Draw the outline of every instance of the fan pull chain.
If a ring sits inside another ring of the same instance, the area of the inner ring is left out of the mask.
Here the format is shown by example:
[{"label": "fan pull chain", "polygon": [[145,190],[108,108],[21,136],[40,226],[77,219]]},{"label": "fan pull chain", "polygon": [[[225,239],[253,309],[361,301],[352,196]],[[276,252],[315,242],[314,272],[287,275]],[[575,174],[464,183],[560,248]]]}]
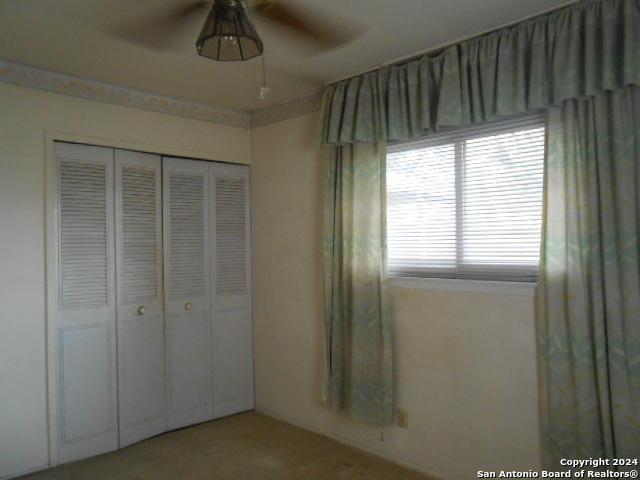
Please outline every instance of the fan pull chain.
[{"label": "fan pull chain", "polygon": [[267,86],[266,77],[266,71],[265,56],[263,52],[262,57],[262,85],[259,90],[258,97],[262,100],[266,99],[266,98],[269,94],[271,91],[269,87]]},{"label": "fan pull chain", "polygon": [[[262,84],[258,92],[258,99],[264,100],[270,94],[271,90],[267,85],[266,78],[266,69],[265,54],[263,49],[261,57],[262,80]],[[252,13],[251,8],[248,1],[244,0],[245,7],[248,13],[251,22],[255,27],[255,24]]]}]

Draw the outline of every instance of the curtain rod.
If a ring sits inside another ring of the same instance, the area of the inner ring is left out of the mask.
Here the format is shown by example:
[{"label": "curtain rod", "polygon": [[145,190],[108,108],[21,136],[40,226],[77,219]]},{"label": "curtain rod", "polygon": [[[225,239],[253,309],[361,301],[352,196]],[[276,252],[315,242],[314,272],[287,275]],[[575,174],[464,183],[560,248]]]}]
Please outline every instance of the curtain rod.
[{"label": "curtain rod", "polygon": [[454,41],[434,47],[423,50],[386,62],[368,67],[355,73],[349,74],[334,80],[324,83],[324,87],[352,78],[380,69],[390,66],[404,63],[428,54],[436,54],[450,47],[465,41],[467,41],[510,27],[514,26],[536,17],[546,15],[563,9],[572,4],[580,2],[582,0],[571,0],[558,6],[555,6],[517,20],[512,22],[506,23],[494,28],[469,36],[460,38]]}]

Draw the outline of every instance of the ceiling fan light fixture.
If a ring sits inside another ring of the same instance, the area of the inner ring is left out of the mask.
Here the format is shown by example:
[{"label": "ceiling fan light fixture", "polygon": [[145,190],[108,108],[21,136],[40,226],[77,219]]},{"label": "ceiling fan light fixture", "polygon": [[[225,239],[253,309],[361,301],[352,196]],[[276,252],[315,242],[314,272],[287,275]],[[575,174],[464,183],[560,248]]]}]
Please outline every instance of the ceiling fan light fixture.
[{"label": "ceiling fan light fixture", "polygon": [[258,56],[263,53],[263,44],[248,14],[240,0],[215,0],[204,26],[196,43],[198,54],[205,57],[220,61],[244,61]]}]

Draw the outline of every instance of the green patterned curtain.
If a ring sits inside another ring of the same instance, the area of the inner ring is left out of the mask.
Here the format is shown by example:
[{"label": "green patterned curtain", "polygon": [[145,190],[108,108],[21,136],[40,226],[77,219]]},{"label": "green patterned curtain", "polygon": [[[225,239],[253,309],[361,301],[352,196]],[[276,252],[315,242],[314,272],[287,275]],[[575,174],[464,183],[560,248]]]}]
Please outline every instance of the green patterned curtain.
[{"label": "green patterned curtain", "polygon": [[322,144],[333,147],[333,155],[325,190],[325,306],[329,404],[369,423],[389,423],[393,412],[393,391],[390,330],[384,279],[384,143],[418,138],[445,129],[541,110],[551,111],[550,135],[563,140],[550,142],[547,178],[547,226],[541,271],[542,283],[538,313],[545,462],[550,465],[560,456],[638,455],[639,387],[637,244],[638,203],[638,124],[636,87],[640,86],[640,0],[584,0],[556,11],[447,48],[441,52],[337,82],[326,89],[323,106]]},{"label": "green patterned curtain", "polygon": [[507,28],[454,45],[435,55],[427,54],[417,59],[344,80],[329,86],[325,93],[322,141],[327,145],[341,145],[358,142],[371,143],[413,139],[448,128],[493,120],[497,118],[560,105],[564,100],[592,96],[606,90],[618,90],[627,85],[640,85],[640,0],[590,0],[580,2]]},{"label": "green patterned curtain", "polygon": [[386,148],[384,144],[361,144],[335,148],[325,176],[324,249],[325,292],[325,322],[328,378],[327,403],[332,408],[346,412],[354,419],[372,424],[385,425],[392,420],[394,408],[391,329],[385,273],[386,255],[386,206],[385,174]]},{"label": "green patterned curtain", "polygon": [[545,225],[538,300],[539,367],[544,461],[545,465],[558,467],[560,458],[640,458],[640,87],[627,87],[624,91],[606,92],[587,100],[571,100],[548,112],[549,135],[546,166]]}]

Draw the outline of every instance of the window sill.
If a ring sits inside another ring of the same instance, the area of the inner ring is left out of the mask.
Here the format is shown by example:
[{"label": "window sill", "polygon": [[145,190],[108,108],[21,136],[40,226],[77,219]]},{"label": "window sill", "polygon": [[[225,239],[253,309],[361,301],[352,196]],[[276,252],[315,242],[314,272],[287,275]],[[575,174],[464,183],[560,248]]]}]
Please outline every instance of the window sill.
[{"label": "window sill", "polygon": [[389,277],[389,287],[394,288],[419,289],[427,290],[446,291],[471,292],[534,297],[536,292],[537,283],[529,282],[489,281],[479,280],[457,279],[430,278],[410,277]]}]

